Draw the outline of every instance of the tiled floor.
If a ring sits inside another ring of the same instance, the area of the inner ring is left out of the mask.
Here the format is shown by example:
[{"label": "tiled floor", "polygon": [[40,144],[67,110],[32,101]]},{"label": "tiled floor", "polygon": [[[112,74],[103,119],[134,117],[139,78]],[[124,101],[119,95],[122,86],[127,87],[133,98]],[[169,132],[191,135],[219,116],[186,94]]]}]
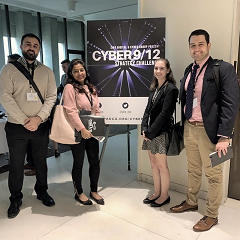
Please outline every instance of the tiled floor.
[{"label": "tiled floor", "polygon": [[[221,240],[240,239],[240,232],[239,228],[240,218],[240,201],[236,201],[232,199],[228,199],[220,209],[219,224],[215,226],[209,231],[202,233],[197,233],[192,231],[192,227],[195,222],[199,220],[204,212],[204,201],[200,199],[199,206],[199,211],[176,214],[169,212],[170,206],[177,204],[185,198],[184,194],[170,191],[171,200],[170,204],[166,205],[162,208],[152,208],[147,205],[141,204],[144,197],[153,189],[152,185],[142,182],[136,181],[137,163],[137,148],[136,143],[137,135],[137,131],[133,130],[131,136],[131,171],[127,171],[127,139],[126,135],[120,135],[109,138],[101,168],[101,172],[99,184],[99,192],[104,197],[106,205],[100,206],[94,203],[92,206],[84,206],[75,201],[73,197],[74,196],[71,176],[72,157],[70,152],[63,153],[57,160],[53,157],[48,159],[49,173],[49,193],[56,200],[56,205],[50,208],[46,207],[37,199],[33,188],[36,177],[25,177],[23,191],[24,195],[23,202],[19,215],[13,219],[8,219],[6,215],[7,209],[9,205],[9,193],[7,183],[8,172],[0,175],[0,240],[33,240],[37,239],[46,240],[105,239],[107,240],[124,239],[134,239],[138,240],[142,239],[159,240],[169,239],[182,240]],[[86,161],[83,177],[84,193],[89,194],[88,165]]]}]

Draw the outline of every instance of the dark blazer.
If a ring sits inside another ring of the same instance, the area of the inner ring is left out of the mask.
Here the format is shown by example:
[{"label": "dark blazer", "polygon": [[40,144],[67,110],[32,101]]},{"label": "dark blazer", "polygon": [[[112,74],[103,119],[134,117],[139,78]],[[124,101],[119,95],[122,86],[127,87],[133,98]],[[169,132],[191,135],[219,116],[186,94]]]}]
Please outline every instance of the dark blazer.
[{"label": "dark blazer", "polygon": [[171,119],[175,108],[178,95],[178,89],[173,83],[169,82],[166,87],[161,90],[158,95],[153,105],[151,104],[153,96],[155,91],[151,91],[146,108],[144,112],[143,119],[141,125],[142,131],[144,131],[146,137],[151,140],[156,137],[160,135],[164,132],[168,132],[171,124]]},{"label": "dark blazer", "polygon": [[[213,70],[214,60],[210,57],[204,76],[203,83],[201,98],[201,110],[204,126],[207,134],[212,143],[215,144],[217,143],[219,138],[218,135],[233,137],[233,132],[234,124],[239,105],[239,88],[237,76],[234,67],[229,63],[222,61],[220,64],[220,90],[218,90],[215,80],[213,76]],[[185,82],[188,74],[186,74],[181,81],[180,90],[181,111],[182,115],[182,124],[185,120],[184,108],[186,100]]]}]

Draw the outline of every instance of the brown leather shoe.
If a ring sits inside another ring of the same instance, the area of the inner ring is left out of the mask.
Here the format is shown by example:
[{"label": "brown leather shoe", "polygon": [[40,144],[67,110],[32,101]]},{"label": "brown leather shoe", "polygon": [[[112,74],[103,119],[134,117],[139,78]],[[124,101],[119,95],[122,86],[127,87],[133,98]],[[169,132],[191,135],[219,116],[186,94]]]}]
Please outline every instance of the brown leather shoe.
[{"label": "brown leather shoe", "polygon": [[193,230],[196,231],[206,231],[210,229],[210,228],[218,223],[218,218],[213,218],[206,216],[204,216],[198,223],[193,226]]},{"label": "brown leather shoe", "polygon": [[24,173],[26,176],[32,176],[36,175],[36,170],[34,169],[27,171]]},{"label": "brown leather shoe", "polygon": [[24,167],[24,169],[34,169],[34,167],[30,166],[27,164],[25,164]]},{"label": "brown leather shoe", "polygon": [[190,205],[187,203],[185,202],[187,201],[183,201],[181,204],[174,206],[170,208],[171,211],[177,213],[181,213],[185,211],[193,211],[198,210],[198,205]]}]

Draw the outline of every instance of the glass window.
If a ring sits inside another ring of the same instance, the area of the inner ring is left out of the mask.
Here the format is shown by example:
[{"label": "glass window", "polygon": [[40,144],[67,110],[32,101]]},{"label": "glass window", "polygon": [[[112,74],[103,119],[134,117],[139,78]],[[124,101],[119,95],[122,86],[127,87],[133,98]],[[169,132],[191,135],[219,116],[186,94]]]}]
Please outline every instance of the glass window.
[{"label": "glass window", "polygon": [[6,22],[4,6],[3,4],[0,4],[0,52],[5,54],[1,54],[0,57],[0,69],[5,65],[7,61],[7,57],[9,54],[8,41],[7,37]]},{"label": "glass window", "polygon": [[7,61],[9,53],[9,49],[8,38],[5,36],[3,36],[3,40],[4,54],[4,58],[5,63],[6,65]]},{"label": "glass window", "polygon": [[64,74],[64,70],[63,72],[61,63],[65,58],[66,60],[65,51],[65,45],[62,43],[58,43],[59,60],[59,76],[62,76]]},{"label": "glass window", "polygon": [[61,84],[60,83],[60,78],[62,74],[63,74],[62,69],[60,62],[66,59],[66,52],[65,45],[66,47],[65,38],[65,34],[63,18],[57,17],[52,16],[47,14],[41,14],[42,32],[42,42],[43,56],[43,60],[44,64],[51,68],[53,71],[55,75],[57,85]]},{"label": "glass window", "polygon": [[84,26],[82,22],[79,21],[67,20],[67,31],[68,45],[68,49],[73,50],[79,50],[83,51],[84,49],[84,45],[83,38],[84,40],[83,31]]},{"label": "glass window", "polygon": [[[41,18],[42,46],[41,51],[43,62],[45,65],[52,69],[55,75],[57,85],[60,85],[60,77],[63,73],[61,65],[61,61],[67,58],[68,56],[72,58],[78,57],[84,59],[84,25],[82,22],[73,20],[67,20],[67,35],[66,37],[64,21],[62,17],[53,16],[49,14],[41,13]],[[10,53],[14,54],[16,53],[21,55],[20,45],[22,36],[27,33],[32,33],[41,38],[39,28],[39,22],[38,13],[33,11],[13,6],[8,6],[9,12],[11,42],[11,46],[9,46],[6,23],[5,8],[3,4],[0,4],[0,52],[5,53],[0,56],[0,69],[7,61],[7,57]],[[39,53],[38,60],[40,61],[41,58]],[[66,42],[67,37],[68,47]]]},{"label": "glass window", "polygon": [[39,36],[37,13],[29,10],[22,9],[17,7],[9,6],[9,12],[10,26],[11,40],[12,54],[13,54],[17,53],[21,55],[21,48],[20,50],[21,38],[22,36],[27,33],[33,33],[38,36]]}]

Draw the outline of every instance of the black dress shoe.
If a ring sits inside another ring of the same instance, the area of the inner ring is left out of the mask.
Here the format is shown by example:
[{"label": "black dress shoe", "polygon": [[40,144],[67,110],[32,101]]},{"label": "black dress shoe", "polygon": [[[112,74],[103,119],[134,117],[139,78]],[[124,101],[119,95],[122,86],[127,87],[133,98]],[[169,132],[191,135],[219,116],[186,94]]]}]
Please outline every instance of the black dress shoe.
[{"label": "black dress shoe", "polygon": [[170,195],[165,201],[159,204],[155,202],[154,202],[149,205],[152,207],[160,207],[164,205],[169,203],[170,201]]},{"label": "black dress shoe", "polygon": [[156,200],[160,197],[155,198],[151,200],[150,201],[149,197],[148,197],[144,199],[143,202],[145,204],[150,204],[154,202],[156,201],[154,200]]},{"label": "black dress shoe", "polygon": [[79,197],[76,193],[75,195],[75,199],[79,202],[84,205],[92,205],[93,204],[91,200],[89,199],[85,201],[83,201],[80,199],[79,198]]},{"label": "black dress shoe", "polygon": [[22,203],[21,199],[20,201],[15,201],[11,202],[10,207],[8,209],[8,218],[14,218],[19,214],[20,210],[21,209],[19,209],[22,204]]},{"label": "black dress shoe", "polygon": [[99,199],[94,198],[91,192],[90,193],[90,198],[96,202],[97,204],[104,205],[105,203],[103,198]]},{"label": "black dress shoe", "polygon": [[37,194],[37,199],[41,200],[44,205],[49,207],[55,205],[55,203],[52,197],[50,196],[49,195],[47,192],[42,193],[44,194],[38,195]]}]

